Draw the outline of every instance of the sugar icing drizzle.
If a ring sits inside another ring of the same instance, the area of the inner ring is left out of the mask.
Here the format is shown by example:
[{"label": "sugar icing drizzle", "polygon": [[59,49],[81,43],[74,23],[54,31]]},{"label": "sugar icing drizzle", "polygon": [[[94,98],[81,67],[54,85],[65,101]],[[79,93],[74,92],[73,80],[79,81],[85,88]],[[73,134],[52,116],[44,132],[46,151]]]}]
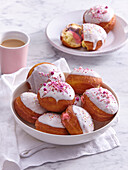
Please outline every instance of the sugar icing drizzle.
[{"label": "sugar icing drizzle", "polygon": [[39,93],[41,98],[44,97],[51,97],[55,99],[56,101],[63,100],[73,100],[75,96],[75,93],[73,89],[68,83],[60,81],[52,81],[50,82],[42,84],[44,85],[40,88]]},{"label": "sugar icing drizzle", "polygon": [[84,133],[88,133],[93,131],[94,129],[94,125],[92,119],[90,115],[86,110],[81,107],[74,105],[72,106],[74,114],[76,115],[79,122],[81,128],[83,132]]},{"label": "sugar icing drizzle", "polygon": [[84,41],[94,42],[93,43],[93,50],[97,49],[96,48],[97,43],[100,39],[102,42],[103,45],[106,39],[107,35],[104,29],[98,25],[94,24],[86,23],[88,24],[83,24],[83,37]]},{"label": "sugar icing drizzle", "polygon": [[95,77],[100,77],[98,78],[102,77],[97,73],[91,69],[88,68],[84,69],[84,68],[80,66],[77,70],[77,68],[73,68],[75,69],[71,72],[71,74],[78,75],[83,75]]},{"label": "sugar icing drizzle", "polygon": [[86,11],[86,12],[84,16],[85,21],[89,23],[93,23],[98,24],[102,22],[109,22],[112,18],[114,16],[114,12],[112,8],[107,6],[95,6]]},{"label": "sugar icing drizzle", "polygon": [[20,95],[21,100],[25,106],[34,112],[40,114],[44,114],[42,113],[46,112],[46,110],[40,106],[39,101],[38,103],[37,95],[35,93],[29,92],[25,92]]},{"label": "sugar icing drizzle", "polygon": [[31,75],[27,80],[29,83],[31,87],[31,90],[36,93],[37,93],[39,89],[40,89],[44,82],[45,84],[48,81],[56,80],[58,79],[62,81],[65,81],[65,78],[63,72],[60,71],[55,65],[49,64],[41,64],[34,68],[34,70]]},{"label": "sugar icing drizzle", "polygon": [[85,91],[87,92],[84,92],[89,98],[98,108],[107,113],[111,114],[115,114],[118,110],[118,105],[116,100],[113,94],[108,90],[101,87],[99,88],[92,88]]},{"label": "sugar icing drizzle", "polygon": [[54,127],[60,128],[64,128],[63,124],[61,122],[61,118],[59,114],[51,113],[44,113],[43,115],[38,118],[38,121],[44,124]]}]

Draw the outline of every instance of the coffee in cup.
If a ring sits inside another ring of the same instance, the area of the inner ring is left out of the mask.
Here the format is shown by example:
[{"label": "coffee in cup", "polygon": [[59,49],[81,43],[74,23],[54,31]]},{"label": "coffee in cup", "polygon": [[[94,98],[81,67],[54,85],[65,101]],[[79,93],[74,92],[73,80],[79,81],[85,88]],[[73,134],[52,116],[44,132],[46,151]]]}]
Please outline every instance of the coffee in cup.
[{"label": "coffee in cup", "polygon": [[0,51],[1,69],[1,73],[3,74],[7,74],[12,73],[17,71],[21,68],[26,66],[27,62],[28,47],[30,39],[28,35],[26,33],[18,31],[8,31],[10,32],[6,32],[0,35]]}]

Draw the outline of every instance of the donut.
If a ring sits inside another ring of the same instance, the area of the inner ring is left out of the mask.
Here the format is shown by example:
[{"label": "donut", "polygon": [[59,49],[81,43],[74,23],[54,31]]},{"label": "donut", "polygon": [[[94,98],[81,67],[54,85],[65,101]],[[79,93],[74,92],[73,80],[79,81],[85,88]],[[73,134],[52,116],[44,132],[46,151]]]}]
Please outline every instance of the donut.
[{"label": "donut", "polygon": [[74,135],[89,133],[93,131],[94,129],[94,125],[92,119],[90,115],[86,110],[81,107],[75,105],[71,105],[67,107],[66,111],[63,112],[61,116],[61,119],[63,124],[66,128],[69,133],[69,134]]},{"label": "donut", "polygon": [[75,92],[75,93],[79,94],[83,94],[85,90],[91,88],[100,86],[102,83],[102,79],[99,74],[94,71],[91,69],[85,68],[87,69],[85,69],[81,67],[77,68],[79,69],[75,68],[74,69],[68,76],[67,75],[66,82],[71,85]]},{"label": "donut", "polygon": [[45,113],[37,119],[35,123],[35,126],[36,130],[37,130],[47,133],[59,135],[68,135],[68,132],[67,131],[61,122],[61,118],[59,114],[53,113]]},{"label": "donut", "polygon": [[83,28],[83,32],[82,37],[83,35],[82,47],[87,49],[87,51],[93,51],[97,50],[104,44],[107,37],[107,35],[105,31],[101,26],[95,24],[85,23],[87,24],[83,24],[82,27]]},{"label": "donut", "polygon": [[102,122],[107,121],[112,119],[117,112],[118,110],[118,105],[117,101],[112,93],[108,90],[104,88],[100,87],[98,88],[92,88],[85,91],[82,97],[82,107],[88,111],[94,120],[96,120]]},{"label": "donut", "polygon": [[83,23],[90,23],[100,25],[107,33],[114,28],[116,21],[116,15],[115,17],[114,12],[112,8],[107,6],[103,6],[99,5],[100,6],[95,6],[85,11],[85,13],[83,15]]},{"label": "donut", "polygon": [[40,63],[33,66],[30,70],[27,77],[27,81],[29,85],[29,87],[31,90],[33,92],[37,94],[39,89],[40,89],[42,85],[48,81],[56,80],[58,79],[62,81],[65,81],[65,77],[63,73],[64,72],[62,72],[53,64],[45,62],[41,63]]},{"label": "donut", "polygon": [[46,110],[40,106],[40,105],[37,98],[37,94],[30,92],[26,92],[22,93],[19,97],[17,97],[14,102],[14,107],[17,113],[21,118],[30,123],[34,124],[38,117],[42,115],[45,111],[46,113]]},{"label": "donut", "polygon": [[56,112],[61,112],[65,110],[67,106],[74,103],[75,99],[75,93],[73,89],[68,83],[60,81],[50,81],[52,82],[44,83],[43,85],[40,89],[37,96],[40,104],[42,107],[49,111]]},{"label": "donut", "polygon": [[81,35],[82,31],[82,27],[80,25],[76,24],[69,24],[62,32],[60,36],[60,38],[62,42],[63,45],[70,48],[77,48],[81,47],[82,38]]}]

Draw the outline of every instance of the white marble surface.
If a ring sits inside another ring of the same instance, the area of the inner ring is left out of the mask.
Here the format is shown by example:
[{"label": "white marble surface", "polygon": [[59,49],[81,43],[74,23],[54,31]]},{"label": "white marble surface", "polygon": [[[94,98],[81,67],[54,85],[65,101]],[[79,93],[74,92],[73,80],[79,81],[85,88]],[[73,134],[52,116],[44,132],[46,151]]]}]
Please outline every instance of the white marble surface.
[{"label": "white marble surface", "polygon": [[126,0],[117,1],[113,0],[77,0],[79,1],[71,0],[10,0],[0,0],[0,33],[7,30],[21,30],[27,32],[30,36],[31,40],[29,50],[27,65],[30,66],[35,64],[39,62],[45,61],[52,62],[61,57],[65,57],[67,61],[71,68],[80,66],[91,68],[98,72],[102,76],[104,81],[114,89],[118,96],[120,101],[120,120],[118,124],[115,128],[118,137],[121,143],[121,146],[113,150],[103,153],[91,156],[86,157],[82,157],[78,159],[53,163],[48,163],[40,167],[32,168],[27,168],[30,170],[69,170],[85,169],[90,170],[96,170],[94,169],[103,170],[110,170],[114,169],[119,170],[127,170],[128,168],[128,125],[128,109],[127,105],[128,101],[128,42],[124,47],[118,51],[114,53],[107,56],[90,58],[80,57],[76,56],[68,55],[59,51],[54,48],[49,44],[45,35],[45,30],[47,23],[56,16],[63,13],[76,10],[85,9],[93,5],[98,4],[102,4],[111,5],[117,15],[118,15],[124,19],[128,22],[128,14],[127,9],[128,5],[128,1]]}]

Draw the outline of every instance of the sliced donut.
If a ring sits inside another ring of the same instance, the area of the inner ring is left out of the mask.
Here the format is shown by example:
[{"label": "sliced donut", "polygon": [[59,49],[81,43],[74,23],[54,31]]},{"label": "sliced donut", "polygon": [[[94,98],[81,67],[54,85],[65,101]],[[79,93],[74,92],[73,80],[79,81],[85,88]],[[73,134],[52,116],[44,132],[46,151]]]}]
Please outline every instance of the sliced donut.
[{"label": "sliced donut", "polygon": [[81,35],[82,33],[82,27],[80,25],[76,24],[69,24],[62,32],[60,36],[60,38],[62,42],[62,44],[70,48],[77,48],[81,47],[82,39]]},{"label": "sliced donut", "polygon": [[97,50],[104,44],[107,37],[107,35],[105,31],[101,26],[94,24],[87,23],[82,25],[83,27],[83,36],[82,47],[86,48],[88,51],[93,51]]}]

